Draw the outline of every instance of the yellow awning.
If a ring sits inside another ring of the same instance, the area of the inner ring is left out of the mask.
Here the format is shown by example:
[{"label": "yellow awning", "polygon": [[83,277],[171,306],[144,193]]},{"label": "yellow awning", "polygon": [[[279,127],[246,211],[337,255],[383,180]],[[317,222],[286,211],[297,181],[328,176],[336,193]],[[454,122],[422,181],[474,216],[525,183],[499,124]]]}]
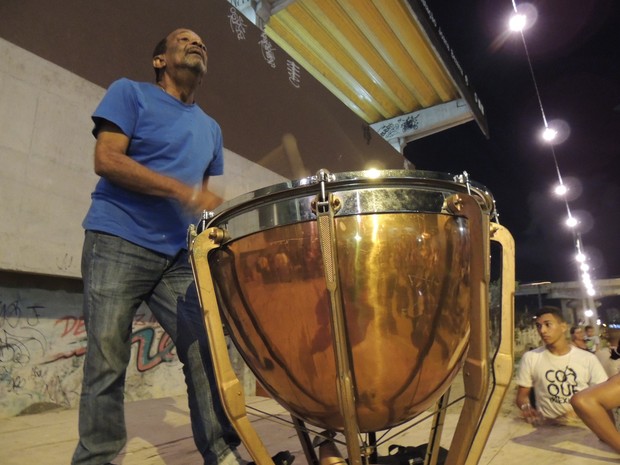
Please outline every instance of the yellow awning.
[{"label": "yellow awning", "polygon": [[268,36],[354,112],[394,145],[400,148],[408,141],[475,119],[484,134],[488,135],[482,106],[474,92],[469,88],[467,80],[447,42],[442,36],[426,4],[413,0],[262,0],[254,11],[246,7],[244,13],[265,31]]}]

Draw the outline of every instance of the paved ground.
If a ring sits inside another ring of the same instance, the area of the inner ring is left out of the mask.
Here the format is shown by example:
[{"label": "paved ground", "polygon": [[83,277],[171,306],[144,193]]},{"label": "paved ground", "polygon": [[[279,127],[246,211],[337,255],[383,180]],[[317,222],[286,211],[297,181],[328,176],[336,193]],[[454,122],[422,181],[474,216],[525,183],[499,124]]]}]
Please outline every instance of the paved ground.
[{"label": "paved ground", "polygon": [[[481,459],[478,465],[522,465],[530,463],[537,465],[600,465],[620,462],[620,457],[603,444],[585,427],[549,426],[535,428],[521,421],[512,405],[515,393],[512,389],[508,394]],[[114,463],[120,465],[198,465],[202,462],[194,449],[185,397],[174,397],[128,403],[126,408],[129,438],[127,448]],[[77,437],[77,410],[55,410],[0,420],[0,465],[68,465]],[[295,465],[307,465],[293,429],[265,419],[263,414],[252,414],[251,419],[268,450],[272,452],[288,449],[296,455]],[[428,423],[424,422],[412,430],[394,437],[379,450],[385,455],[388,444],[417,445],[428,442]],[[256,397],[248,399],[248,407],[279,416],[285,419],[289,418],[280,406],[270,399]],[[460,407],[456,406],[448,410],[442,445],[447,446],[456,423]],[[241,454],[248,458],[246,451]]]}]

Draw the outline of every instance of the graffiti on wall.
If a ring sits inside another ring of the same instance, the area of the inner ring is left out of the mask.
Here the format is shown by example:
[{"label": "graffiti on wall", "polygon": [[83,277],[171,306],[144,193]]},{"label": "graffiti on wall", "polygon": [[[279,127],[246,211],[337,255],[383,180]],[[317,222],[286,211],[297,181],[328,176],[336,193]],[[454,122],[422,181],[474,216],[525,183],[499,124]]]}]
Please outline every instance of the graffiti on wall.
[{"label": "graffiti on wall", "polygon": [[[86,330],[81,313],[81,295],[57,291],[45,291],[34,289],[17,291],[0,287],[0,417],[15,415],[36,403],[48,403],[70,408],[76,407],[81,387],[83,358],[86,348]],[[126,381],[128,400],[180,394],[184,392],[183,378],[172,340],[157,323],[148,309],[143,306],[139,310],[134,321],[132,337],[132,353]]]},{"label": "graffiti on wall", "polygon": [[[132,343],[136,345],[135,369],[139,372],[146,372],[164,362],[171,362],[175,360],[174,345],[168,334],[162,331],[158,331],[159,327],[153,317],[145,317],[144,313],[139,313],[134,320],[134,329],[131,337]],[[73,316],[65,316],[55,321],[54,325],[63,327],[60,338],[73,338],[77,344],[73,346],[66,352],[51,354],[44,363],[52,363],[61,359],[84,356],[86,348],[86,331],[83,318],[77,318]]]}]

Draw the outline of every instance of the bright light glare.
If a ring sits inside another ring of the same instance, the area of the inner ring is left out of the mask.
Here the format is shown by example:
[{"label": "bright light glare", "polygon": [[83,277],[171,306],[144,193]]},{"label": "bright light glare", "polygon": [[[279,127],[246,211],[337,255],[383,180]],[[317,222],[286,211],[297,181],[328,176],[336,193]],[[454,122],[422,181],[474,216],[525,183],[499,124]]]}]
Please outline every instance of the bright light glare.
[{"label": "bright light glare", "polygon": [[556,186],[554,190],[555,194],[559,196],[564,196],[568,191],[568,189],[565,184],[560,184]]},{"label": "bright light glare", "polygon": [[511,31],[519,32],[523,30],[525,28],[526,24],[526,16],[523,14],[514,13],[516,14],[512,15],[509,21],[509,27]]},{"label": "bright light glare", "polygon": [[508,21],[508,25],[511,31],[520,32],[531,28],[536,24],[538,16],[538,11],[536,7],[530,3],[520,2],[512,13]]},{"label": "bright light glare", "polygon": [[578,220],[574,217],[573,216],[569,216],[566,220],[566,225],[569,227],[573,228],[578,225]]},{"label": "bright light glare", "polygon": [[551,138],[546,141],[553,142],[554,145],[560,144],[567,140],[570,135],[571,131],[570,125],[565,120],[559,119],[553,119],[545,122],[546,127],[545,131],[549,131],[549,135]]},{"label": "bright light glare", "polygon": [[596,294],[594,289],[593,288],[589,288],[588,290],[587,288],[587,292],[588,296],[594,296]]},{"label": "bright light glare", "polygon": [[590,270],[590,266],[584,263],[582,263],[580,267],[581,270],[585,272],[589,271]]},{"label": "bright light glare", "polygon": [[578,253],[575,257],[576,261],[582,263],[586,261],[586,256],[582,253]]},{"label": "bright light glare", "polygon": [[545,141],[550,142],[554,140],[558,134],[556,130],[552,128],[548,127],[547,127],[543,130],[542,137]]},{"label": "bright light glare", "polygon": [[371,168],[367,170],[366,171],[365,173],[368,178],[375,179],[379,177],[381,175],[381,171],[375,168]]},{"label": "bright light glare", "polygon": [[584,315],[589,318],[593,316],[594,314],[593,310],[589,309],[587,309],[584,311]]}]

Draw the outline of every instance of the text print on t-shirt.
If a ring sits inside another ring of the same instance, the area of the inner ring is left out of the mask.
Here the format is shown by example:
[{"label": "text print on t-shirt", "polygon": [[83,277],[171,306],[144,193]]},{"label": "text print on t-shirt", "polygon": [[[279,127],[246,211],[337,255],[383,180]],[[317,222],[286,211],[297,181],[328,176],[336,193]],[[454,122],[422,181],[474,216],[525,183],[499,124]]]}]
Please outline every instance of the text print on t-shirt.
[{"label": "text print on t-shirt", "polygon": [[569,402],[571,397],[577,392],[577,377],[576,372],[571,368],[567,367],[563,370],[549,370],[545,373],[545,377],[548,383],[547,388],[549,394],[550,394],[552,402],[563,404]]}]

